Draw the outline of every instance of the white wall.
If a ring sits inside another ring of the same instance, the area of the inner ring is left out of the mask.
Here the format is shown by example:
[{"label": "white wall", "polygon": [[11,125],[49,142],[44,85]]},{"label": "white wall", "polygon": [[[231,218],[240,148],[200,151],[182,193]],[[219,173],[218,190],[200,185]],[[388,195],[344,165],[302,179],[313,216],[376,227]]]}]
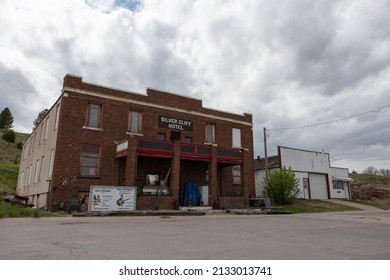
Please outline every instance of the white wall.
[{"label": "white wall", "polygon": [[[330,188],[331,198],[335,198],[350,199],[350,183],[347,181],[343,181],[342,186],[343,184],[343,189],[334,189],[333,186],[333,181],[331,186],[330,184]],[[349,169],[345,168],[332,167],[331,169],[331,173],[332,177],[347,178],[348,178],[348,170]]]},{"label": "white wall", "polygon": [[[339,177],[348,178],[348,168],[342,168],[330,167],[330,158],[328,153],[302,150],[284,147],[279,147],[281,165],[287,168],[291,167],[291,169],[299,180],[299,187],[301,192],[298,198],[302,198],[309,199],[308,194],[304,195],[303,180],[305,178],[310,178],[310,174],[315,177],[317,175],[327,176],[327,182],[330,192],[330,198],[349,198],[349,184],[344,181],[344,189],[333,189],[333,183],[332,176]],[[262,188],[263,190],[262,182],[265,175],[265,170],[255,170],[255,178],[256,196],[262,196]],[[324,191],[323,189],[319,190],[313,189],[317,186],[309,182],[310,186],[311,195]],[[323,184],[319,184],[319,187],[324,188]]]},{"label": "white wall", "polygon": [[39,204],[39,208],[46,206],[46,200],[51,178],[49,176],[50,174],[49,169],[54,167],[50,165],[51,150],[54,150],[53,156],[55,156],[55,149],[57,138],[58,127],[56,125],[56,120],[59,116],[56,111],[60,109],[60,99],[51,109],[35,130],[30,135],[23,147],[19,171],[17,190],[18,195],[29,197],[29,203]]},{"label": "white wall", "polygon": [[330,174],[330,167],[329,154],[325,153],[301,150],[288,148],[284,147],[280,147],[280,151],[281,165],[287,168],[291,167],[292,171],[301,171],[317,173]]}]

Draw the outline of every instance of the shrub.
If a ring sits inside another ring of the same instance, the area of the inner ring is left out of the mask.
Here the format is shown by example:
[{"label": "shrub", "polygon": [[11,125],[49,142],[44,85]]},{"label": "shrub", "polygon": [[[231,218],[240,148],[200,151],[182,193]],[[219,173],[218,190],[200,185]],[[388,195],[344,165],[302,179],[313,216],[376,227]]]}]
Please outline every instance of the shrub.
[{"label": "shrub", "polygon": [[263,183],[263,195],[270,198],[274,200],[274,203],[279,204],[287,204],[297,197],[300,193],[299,184],[299,179],[295,178],[295,174],[291,171],[290,167],[288,170],[284,167],[279,170],[271,172],[268,179],[264,178]]},{"label": "shrub", "polygon": [[14,131],[10,129],[11,130],[7,130],[2,136],[2,140],[3,139],[8,142],[13,143],[15,142],[16,135]]},{"label": "shrub", "polygon": [[21,150],[22,150],[23,146],[23,144],[20,140],[18,143],[17,141],[16,147]]}]

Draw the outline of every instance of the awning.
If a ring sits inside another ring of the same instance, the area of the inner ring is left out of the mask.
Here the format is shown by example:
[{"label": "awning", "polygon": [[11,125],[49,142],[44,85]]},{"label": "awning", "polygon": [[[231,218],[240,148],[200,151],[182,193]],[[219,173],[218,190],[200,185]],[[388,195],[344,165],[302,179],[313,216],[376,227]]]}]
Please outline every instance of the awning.
[{"label": "awning", "polygon": [[352,182],[353,180],[352,178],[346,177],[340,177],[332,176],[332,180],[335,181],[341,181]]}]

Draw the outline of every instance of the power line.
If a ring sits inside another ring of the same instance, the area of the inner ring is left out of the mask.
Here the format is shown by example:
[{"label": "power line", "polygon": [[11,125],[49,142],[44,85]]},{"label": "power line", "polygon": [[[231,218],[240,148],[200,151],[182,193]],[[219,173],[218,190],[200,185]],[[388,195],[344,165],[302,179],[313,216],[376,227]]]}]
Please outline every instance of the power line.
[{"label": "power line", "polygon": [[357,117],[368,114],[375,113],[379,113],[380,111],[381,110],[387,107],[390,107],[390,104],[387,104],[387,105],[380,107],[376,109],[360,113],[346,117],[337,119],[335,120],[318,123],[307,125],[295,127],[285,128],[271,128],[266,130],[287,130],[300,129],[312,127],[316,126],[323,125],[331,123],[345,120]]}]

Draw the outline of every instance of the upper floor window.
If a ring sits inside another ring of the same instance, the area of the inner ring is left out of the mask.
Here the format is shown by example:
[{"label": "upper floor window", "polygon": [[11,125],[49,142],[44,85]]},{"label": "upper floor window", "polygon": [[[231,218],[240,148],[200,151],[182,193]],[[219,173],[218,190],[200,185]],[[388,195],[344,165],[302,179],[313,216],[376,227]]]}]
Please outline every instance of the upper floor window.
[{"label": "upper floor window", "polygon": [[236,128],[233,128],[232,131],[232,146],[236,148],[241,148],[241,130]]},{"label": "upper floor window", "polygon": [[205,141],[208,143],[215,143],[215,124],[207,123],[206,126],[206,131],[205,136],[206,134]]},{"label": "upper floor window", "polygon": [[46,121],[45,125],[46,124],[45,128],[44,139],[46,140],[48,137],[49,121],[49,117],[47,117]]},{"label": "upper floor window", "polygon": [[54,128],[55,130],[58,129],[59,122],[60,110],[60,104],[58,104],[56,108],[55,124]]},{"label": "upper floor window", "polygon": [[184,139],[184,143],[187,144],[192,144],[193,142],[193,138],[188,136],[185,136]]},{"label": "upper floor window", "polygon": [[129,132],[136,133],[141,133],[142,131],[142,113],[133,111],[129,113]]},{"label": "upper floor window", "polygon": [[157,140],[164,141],[166,140],[166,134],[164,133],[158,133],[157,136]]},{"label": "upper floor window", "polygon": [[101,124],[101,116],[102,106],[98,104],[89,104],[87,112],[87,116],[86,120],[87,120],[86,126],[88,127],[99,128]]},{"label": "upper floor window", "polygon": [[100,147],[88,146],[83,146],[81,149],[81,158],[80,175],[85,176],[98,176],[99,174],[100,151]]}]

